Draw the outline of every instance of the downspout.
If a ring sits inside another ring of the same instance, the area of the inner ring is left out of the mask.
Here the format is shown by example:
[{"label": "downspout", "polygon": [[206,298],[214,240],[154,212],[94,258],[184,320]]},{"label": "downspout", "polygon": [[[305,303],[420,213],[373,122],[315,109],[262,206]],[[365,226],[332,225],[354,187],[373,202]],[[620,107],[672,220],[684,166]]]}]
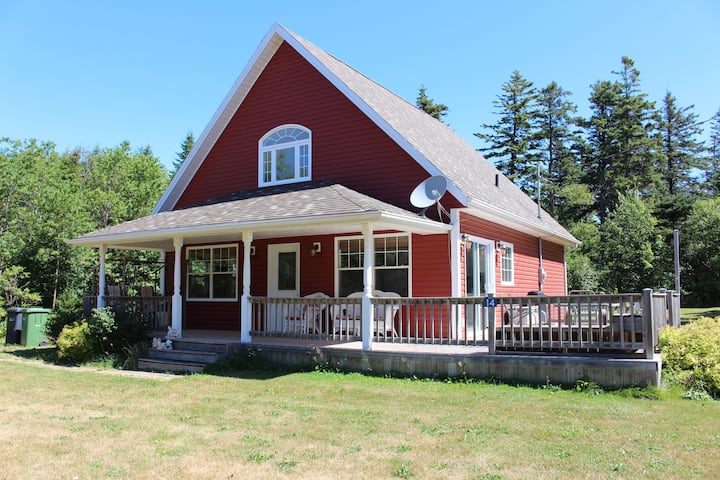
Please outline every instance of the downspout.
[{"label": "downspout", "polygon": [[538,291],[543,291],[543,285],[546,275],[543,266],[543,239],[539,237],[538,242],[539,263],[538,278]]},{"label": "downspout", "polygon": [[450,220],[452,227],[450,234],[450,253],[451,281],[451,286],[452,296],[457,297],[461,295],[460,291],[461,281],[461,257],[460,253],[461,249],[461,243],[462,239],[460,229],[460,224],[459,209],[451,209],[450,216]]}]

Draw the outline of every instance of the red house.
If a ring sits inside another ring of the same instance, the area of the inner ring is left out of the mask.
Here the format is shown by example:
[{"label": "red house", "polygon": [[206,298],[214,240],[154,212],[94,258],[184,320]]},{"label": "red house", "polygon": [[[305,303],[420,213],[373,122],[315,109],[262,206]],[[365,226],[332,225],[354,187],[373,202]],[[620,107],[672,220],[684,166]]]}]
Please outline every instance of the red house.
[{"label": "red house", "polygon": [[[326,323],[345,315],[352,322],[348,307],[363,308],[356,328],[339,326],[344,334],[361,337],[366,348],[382,337],[420,336],[420,327],[403,324],[402,314],[392,310],[382,325],[371,321],[384,308],[373,299],[391,291],[395,298],[515,296],[541,291],[550,296],[567,294],[565,249],[578,241],[451,129],[341,61],[279,25],[272,26],[150,216],[83,235],[70,241],[74,245],[99,248],[101,262],[99,304],[105,303],[104,261],[107,248],[154,249],[166,252],[166,294],[172,307],[172,324],[179,332],[196,329],[240,332],[243,342],[251,342],[253,336],[280,333],[336,335],[338,324]],[[279,309],[272,298],[292,299],[318,293],[325,300],[324,328],[312,328],[305,324],[287,329],[287,304]],[[434,326],[430,336],[458,335],[450,327]],[[429,185],[413,203],[410,196],[422,181]]]}]

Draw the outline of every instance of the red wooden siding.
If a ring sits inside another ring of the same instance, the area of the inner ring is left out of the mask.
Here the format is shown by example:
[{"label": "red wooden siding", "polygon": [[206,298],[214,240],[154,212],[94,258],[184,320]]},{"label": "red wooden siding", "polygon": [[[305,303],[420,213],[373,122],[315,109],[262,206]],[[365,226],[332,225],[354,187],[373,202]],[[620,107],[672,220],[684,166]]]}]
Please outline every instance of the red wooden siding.
[{"label": "red wooden siding", "polygon": [[[269,63],[220,137],[178,202],[177,208],[240,191],[258,188],[258,140],[271,129],[283,124],[301,124],[312,131],[312,181],[333,180],[357,191],[405,208],[410,208],[409,195],[416,184],[428,177],[428,173],[388,137],[338,90],[288,45],[283,43]],[[448,209],[458,204],[447,194],[442,204]]]},{"label": "red wooden siding", "polygon": [[450,251],[449,235],[412,235],[412,297],[427,297],[450,296],[452,292],[450,265]]},{"label": "red wooden siding", "polygon": [[484,220],[465,213],[461,213],[461,232],[495,241],[501,241],[513,244],[514,250],[514,285],[503,285],[501,281],[500,270],[501,259],[499,249],[495,250],[495,264],[496,272],[495,279],[497,296],[513,296],[525,295],[529,292],[541,290],[548,295],[562,295],[566,293],[565,276],[565,268],[563,254],[563,246],[552,243],[548,241],[543,241],[543,267],[547,275],[544,283],[539,284],[539,243],[537,238],[511,229],[507,227]]},{"label": "red wooden siding", "polygon": [[[317,292],[321,292],[330,296],[334,295],[334,236],[311,236],[309,237],[299,237],[257,240],[253,242],[256,253],[251,260],[251,295],[258,296],[267,296],[268,244],[300,243],[300,295],[304,296]],[[321,253],[312,256],[311,251],[314,242],[321,242]]]}]

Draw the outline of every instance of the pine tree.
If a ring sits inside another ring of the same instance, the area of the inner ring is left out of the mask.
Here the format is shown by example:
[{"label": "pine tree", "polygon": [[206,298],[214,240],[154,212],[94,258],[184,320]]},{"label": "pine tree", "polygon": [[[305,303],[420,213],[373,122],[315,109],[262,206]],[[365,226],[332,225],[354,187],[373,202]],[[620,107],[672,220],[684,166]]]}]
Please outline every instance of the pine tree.
[{"label": "pine tree", "polygon": [[642,196],[651,195],[659,181],[658,166],[659,139],[657,132],[658,117],[653,104],[639,88],[639,71],[635,68],[633,60],[622,56],[622,70],[613,73],[619,78],[615,82],[601,81],[593,85],[590,100],[593,114],[586,124],[589,148],[584,160],[585,182],[590,185],[595,196],[595,209],[601,222],[617,207],[620,196],[634,190]]},{"label": "pine tree", "polygon": [[439,103],[435,103],[433,99],[428,97],[425,85],[421,85],[418,96],[416,100],[416,106],[436,119],[441,121],[444,123],[443,119],[447,114],[449,110],[448,106]]},{"label": "pine tree", "polygon": [[[572,116],[576,111],[576,107],[568,98],[571,94],[553,81],[546,87],[540,90],[538,97],[536,144],[538,149],[538,161],[545,166],[541,169],[545,172],[542,181],[542,199],[543,205],[551,215],[561,221],[578,221],[577,215],[572,211],[588,204],[587,199],[578,206],[576,193],[579,187],[580,169],[575,151],[582,140],[575,128],[580,120]],[[589,200],[589,191],[585,189],[586,194],[582,196]],[[564,214],[562,219],[557,214]]]},{"label": "pine tree", "polygon": [[709,155],[705,173],[705,178],[707,185],[707,189],[711,194],[720,195],[720,108],[713,117],[711,125],[710,140],[710,144],[708,150]]},{"label": "pine tree", "polygon": [[175,161],[173,163],[173,167],[170,173],[170,178],[173,178],[185,160],[189,155],[194,145],[195,141],[192,132],[188,132],[184,140],[181,145],[181,151],[176,153],[177,156]]},{"label": "pine tree", "polygon": [[481,127],[490,133],[479,132],[474,135],[489,145],[479,149],[489,158],[496,158],[496,166],[526,193],[531,194],[535,189],[536,160],[532,153],[536,150],[536,142],[534,132],[537,115],[537,92],[532,83],[523,77],[516,69],[511,75],[511,79],[502,85],[502,92],[492,104],[498,109],[494,112],[499,118],[498,122],[491,125],[485,124]]},{"label": "pine tree", "polygon": [[697,115],[691,112],[694,106],[678,107],[675,98],[670,92],[666,92],[662,109],[662,117],[660,125],[663,147],[664,165],[662,169],[663,182],[667,193],[673,195],[681,191],[690,192],[697,191],[697,180],[691,175],[694,168],[704,169],[705,165],[701,155],[703,144],[695,138],[701,133],[701,129],[697,122]]}]

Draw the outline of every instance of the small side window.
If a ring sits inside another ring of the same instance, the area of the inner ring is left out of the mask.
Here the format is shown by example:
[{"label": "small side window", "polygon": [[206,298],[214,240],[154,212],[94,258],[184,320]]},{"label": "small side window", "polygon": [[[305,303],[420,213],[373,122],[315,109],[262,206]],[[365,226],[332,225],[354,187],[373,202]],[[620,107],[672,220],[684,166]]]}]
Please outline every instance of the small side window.
[{"label": "small side window", "polygon": [[504,285],[514,285],[514,248],[512,244],[501,242],[499,247],[501,256],[501,283]]}]

